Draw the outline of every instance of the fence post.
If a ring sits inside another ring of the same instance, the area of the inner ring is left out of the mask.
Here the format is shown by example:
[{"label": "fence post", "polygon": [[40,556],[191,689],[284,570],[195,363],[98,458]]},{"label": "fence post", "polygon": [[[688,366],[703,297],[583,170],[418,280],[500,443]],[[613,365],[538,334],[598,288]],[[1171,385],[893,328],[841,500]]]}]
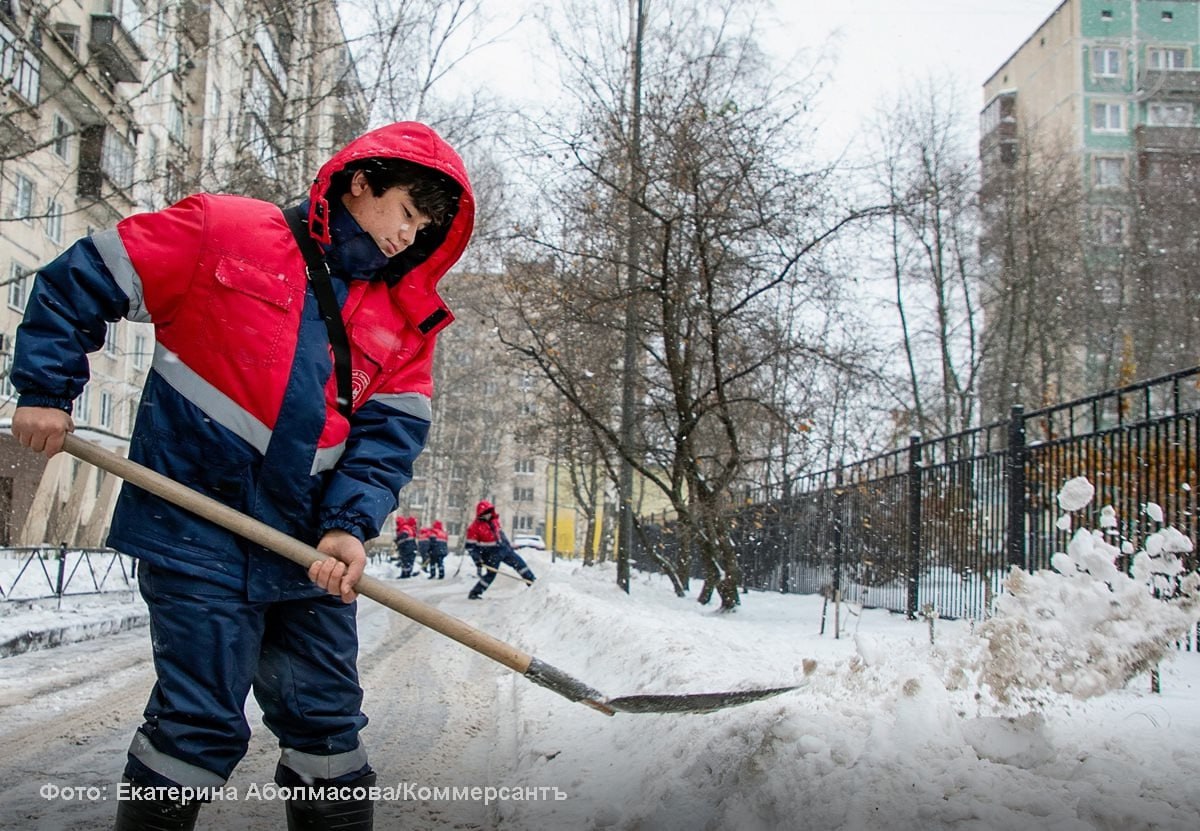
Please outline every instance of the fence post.
[{"label": "fence post", "polygon": [[831,587],[832,596],[836,598],[840,592],[841,584],[841,573],[843,561],[843,531],[845,504],[845,496],[843,486],[843,464],[840,459],[835,475],[832,536],[831,540],[833,549],[833,571]]},{"label": "fence post", "polygon": [[58,601],[58,607],[61,608],[61,602],[64,590],[65,571],[67,556],[67,544],[65,541],[60,543],[56,585],[56,594]]},{"label": "fence post", "polygon": [[1007,562],[1009,566],[1017,566],[1027,570],[1025,505],[1026,489],[1025,472],[1026,454],[1026,432],[1024,424],[1023,405],[1014,403],[1011,410],[1008,432],[1008,449],[1006,463],[1008,483],[1007,504]]},{"label": "fence post", "polygon": [[906,615],[909,620],[915,620],[918,612],[921,536],[921,483],[920,436],[911,434],[909,445],[908,494],[908,530],[907,549],[908,553]]}]

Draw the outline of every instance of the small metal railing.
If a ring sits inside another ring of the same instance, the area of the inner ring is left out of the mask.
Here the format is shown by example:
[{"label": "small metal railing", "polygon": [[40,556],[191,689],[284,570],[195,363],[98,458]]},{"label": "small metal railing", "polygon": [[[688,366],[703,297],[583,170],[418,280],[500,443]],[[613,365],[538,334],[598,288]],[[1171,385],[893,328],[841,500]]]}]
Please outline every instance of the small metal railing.
[{"label": "small metal railing", "polygon": [[136,588],[136,560],[109,548],[73,548],[64,544],[59,546],[0,547],[0,602],[57,598],[61,601],[64,596],[91,595],[109,592],[133,592]]}]

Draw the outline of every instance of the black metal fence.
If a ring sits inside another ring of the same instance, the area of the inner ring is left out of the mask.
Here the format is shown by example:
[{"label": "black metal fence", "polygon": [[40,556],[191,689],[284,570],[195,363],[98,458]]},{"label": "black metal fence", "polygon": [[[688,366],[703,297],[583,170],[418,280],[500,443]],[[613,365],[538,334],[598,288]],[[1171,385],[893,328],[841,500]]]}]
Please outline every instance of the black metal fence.
[{"label": "black metal fence", "polygon": [[[927,609],[945,617],[982,618],[1012,564],[1029,569],[1048,568],[1053,554],[1064,549],[1077,528],[1101,530],[1112,543],[1130,552],[1140,549],[1147,535],[1168,524],[1197,539],[1197,444],[1200,433],[1200,371],[1200,367],[1031,412],[1015,406],[1008,419],[946,437],[924,440],[914,437],[907,448],[795,479],[788,497],[759,501],[731,513],[728,524],[747,588],[800,593],[837,592],[847,600],[915,615]],[[677,557],[678,540],[669,521],[643,524],[634,562],[650,568],[651,558],[639,546],[655,546],[663,556]],[[1068,514],[1056,501],[1064,482],[1083,475],[1096,489],[1088,507]]]},{"label": "black metal fence", "polygon": [[84,595],[118,591],[132,592],[136,590],[135,559],[107,548],[72,548],[63,546],[0,547],[0,602],[7,601],[59,598],[69,595]]}]

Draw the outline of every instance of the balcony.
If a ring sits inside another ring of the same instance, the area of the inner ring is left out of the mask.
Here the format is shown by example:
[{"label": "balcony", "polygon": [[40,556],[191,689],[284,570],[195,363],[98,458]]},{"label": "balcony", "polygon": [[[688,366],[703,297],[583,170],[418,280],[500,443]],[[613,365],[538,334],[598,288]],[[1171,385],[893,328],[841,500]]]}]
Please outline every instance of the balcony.
[{"label": "balcony", "polygon": [[80,132],[78,183],[77,192],[79,196],[92,199],[106,200],[118,197],[132,204],[132,189],[134,181],[135,148],[113,126],[102,123],[85,126]]},{"label": "balcony", "polygon": [[1139,73],[1138,88],[1139,95],[1145,98],[1162,97],[1180,97],[1195,98],[1200,97],[1200,68],[1174,69],[1154,69],[1146,68]]},{"label": "balcony", "polygon": [[1178,126],[1155,126],[1141,125],[1135,128],[1136,147],[1140,151],[1180,153],[1200,153],[1200,127]]},{"label": "balcony", "polygon": [[146,60],[146,56],[141,50],[115,16],[110,14],[92,14],[91,19],[91,38],[89,42],[89,54],[97,66],[113,81],[131,83],[140,81],[140,70],[138,65]]}]

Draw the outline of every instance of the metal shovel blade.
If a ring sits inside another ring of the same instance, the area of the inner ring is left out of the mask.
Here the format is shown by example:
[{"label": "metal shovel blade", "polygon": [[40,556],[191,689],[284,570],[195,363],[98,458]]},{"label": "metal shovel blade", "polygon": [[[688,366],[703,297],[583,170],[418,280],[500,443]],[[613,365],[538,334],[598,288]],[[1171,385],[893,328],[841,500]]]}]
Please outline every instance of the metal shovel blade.
[{"label": "metal shovel blade", "polygon": [[749,703],[771,697],[797,689],[795,686],[715,693],[681,694],[653,694],[635,695],[606,699],[602,702],[616,712],[641,713],[705,713]]}]

